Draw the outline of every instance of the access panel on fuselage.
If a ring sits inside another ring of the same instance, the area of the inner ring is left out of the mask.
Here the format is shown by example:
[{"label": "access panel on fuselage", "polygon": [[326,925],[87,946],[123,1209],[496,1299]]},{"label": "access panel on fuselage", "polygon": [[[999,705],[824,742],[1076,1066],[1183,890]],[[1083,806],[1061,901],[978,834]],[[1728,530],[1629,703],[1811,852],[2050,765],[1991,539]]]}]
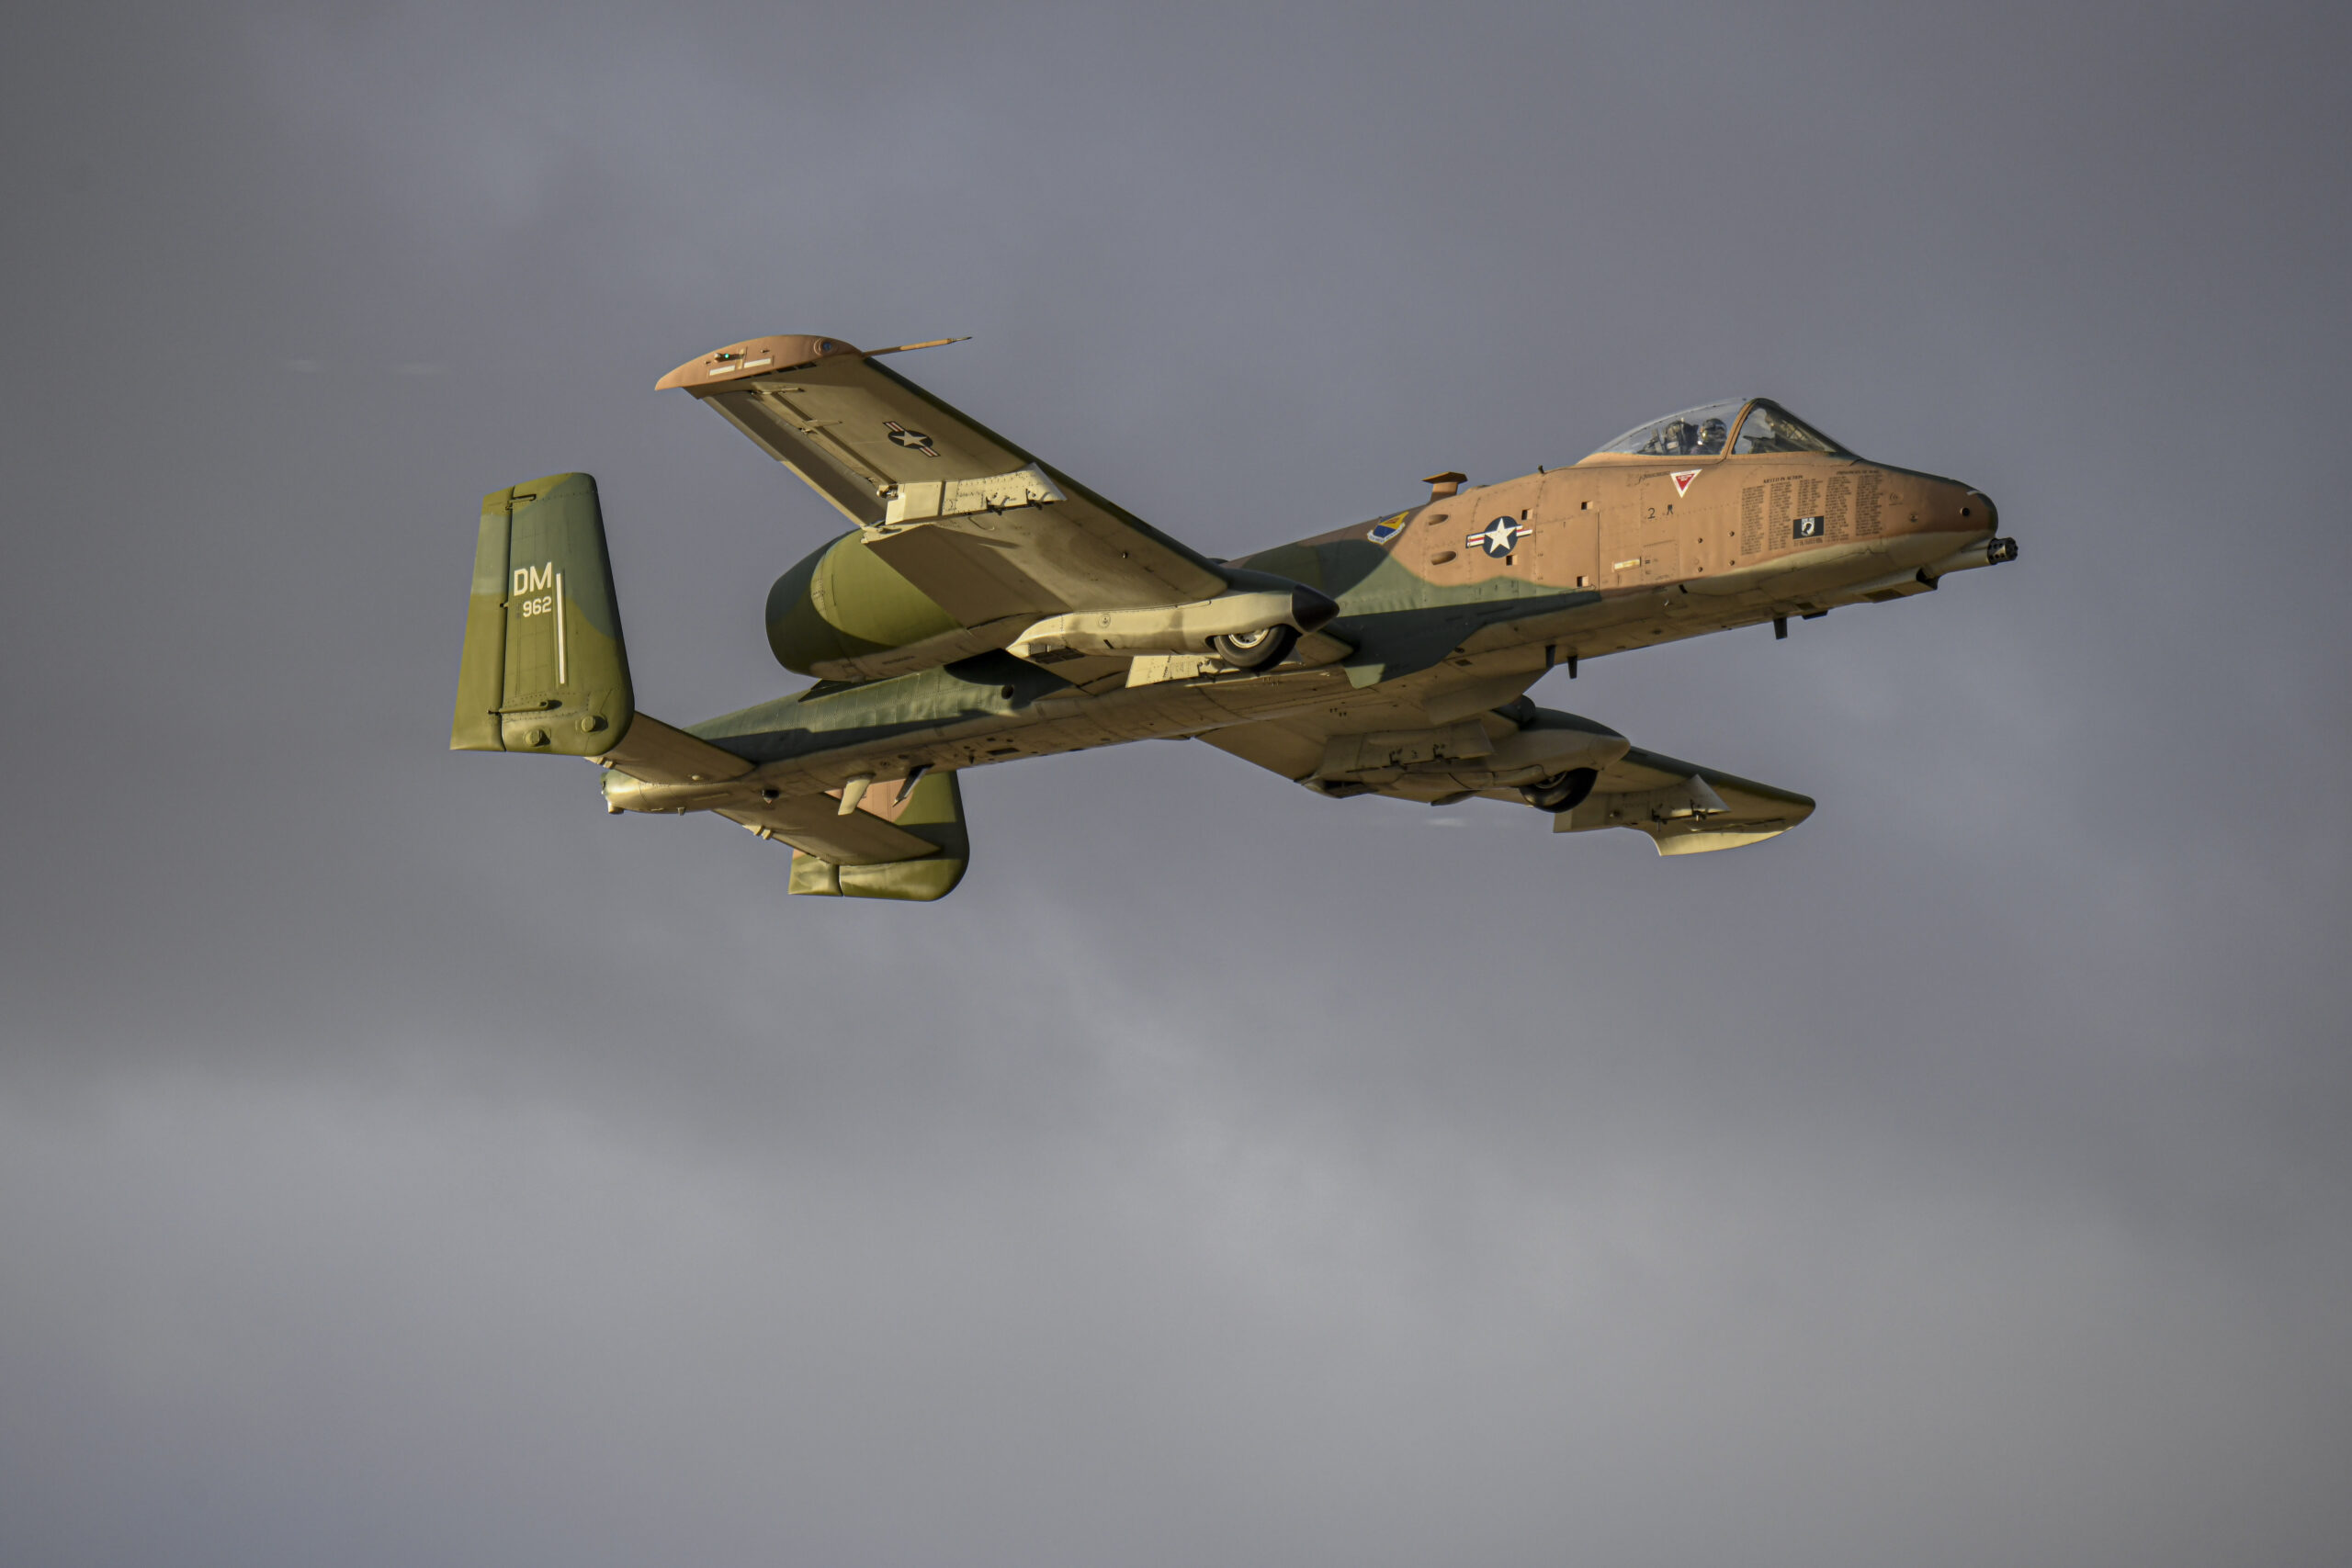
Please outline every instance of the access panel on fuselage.
[{"label": "access panel on fuselage", "polygon": [[1600,514],[1599,587],[1632,586],[1644,581],[1645,545],[1650,541],[1650,523],[1642,491],[1643,469],[1613,467],[1599,470],[1599,492],[1595,503]]},{"label": "access panel on fuselage", "polygon": [[[1675,492],[1668,497],[1682,541],[1681,577],[1686,581],[1723,571],[1731,562],[1738,515],[1737,484],[1731,469],[1719,460],[1668,473],[1663,482]],[[1678,483],[1677,474],[1688,476]]]},{"label": "access panel on fuselage", "polygon": [[1570,469],[1555,471],[1544,476],[1534,518],[1536,532],[1531,543],[1533,554],[1521,558],[1532,562],[1532,575],[1545,585],[1565,588],[1590,588],[1600,581],[1600,511],[1594,501],[1597,492],[1591,474]]},{"label": "access panel on fuselage", "polygon": [[1702,540],[1711,500],[1723,487],[1712,463],[1696,463],[1682,468],[1645,474],[1639,485],[1639,504],[1643,521],[1642,565],[1638,580],[1646,583],[1677,581],[1702,572],[1707,557]]}]

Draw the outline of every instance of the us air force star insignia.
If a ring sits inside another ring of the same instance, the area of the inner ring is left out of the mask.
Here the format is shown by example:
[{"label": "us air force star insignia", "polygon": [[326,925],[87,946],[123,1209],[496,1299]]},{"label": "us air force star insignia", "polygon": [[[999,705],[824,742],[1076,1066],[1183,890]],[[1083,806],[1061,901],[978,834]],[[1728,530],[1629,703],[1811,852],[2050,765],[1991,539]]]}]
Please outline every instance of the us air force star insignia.
[{"label": "us air force star insignia", "polygon": [[1677,488],[1678,495],[1686,494],[1690,483],[1698,477],[1700,470],[1690,470],[1674,473],[1670,476]]},{"label": "us air force star insignia", "polygon": [[886,423],[889,440],[901,447],[917,450],[928,457],[935,457],[941,455],[931,446],[931,438],[925,434],[909,430],[894,421]]},{"label": "us air force star insignia", "polygon": [[1499,558],[1511,553],[1518,539],[1533,531],[1511,517],[1497,517],[1484,531],[1466,536],[1465,545],[1482,547],[1489,556]]}]

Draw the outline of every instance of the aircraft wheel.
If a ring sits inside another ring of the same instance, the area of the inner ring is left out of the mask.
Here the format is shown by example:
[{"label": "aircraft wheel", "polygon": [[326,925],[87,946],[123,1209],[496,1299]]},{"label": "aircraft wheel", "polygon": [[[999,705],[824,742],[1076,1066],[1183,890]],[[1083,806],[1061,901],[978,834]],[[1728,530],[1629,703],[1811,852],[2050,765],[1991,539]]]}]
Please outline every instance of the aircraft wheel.
[{"label": "aircraft wheel", "polygon": [[1589,796],[1597,784],[1598,770],[1583,767],[1522,788],[1520,792],[1528,804],[1554,815],[1565,814],[1582,803]]},{"label": "aircraft wheel", "polygon": [[1253,670],[1273,666],[1288,656],[1299,638],[1300,633],[1294,627],[1278,626],[1252,633],[1216,637],[1211,639],[1212,649],[1223,661],[1238,669]]}]

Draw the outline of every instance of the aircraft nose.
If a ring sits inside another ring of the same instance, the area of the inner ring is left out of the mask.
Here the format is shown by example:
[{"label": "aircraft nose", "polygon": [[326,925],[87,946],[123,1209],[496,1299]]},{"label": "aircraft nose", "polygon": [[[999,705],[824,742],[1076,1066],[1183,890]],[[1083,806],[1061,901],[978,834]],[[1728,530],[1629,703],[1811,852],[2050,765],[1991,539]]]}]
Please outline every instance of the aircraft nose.
[{"label": "aircraft nose", "polygon": [[1980,522],[1984,528],[1998,531],[1998,513],[1996,505],[1990,497],[1978,491],[1972,489],[1965,491],[1963,499],[1963,515],[1973,522]]}]

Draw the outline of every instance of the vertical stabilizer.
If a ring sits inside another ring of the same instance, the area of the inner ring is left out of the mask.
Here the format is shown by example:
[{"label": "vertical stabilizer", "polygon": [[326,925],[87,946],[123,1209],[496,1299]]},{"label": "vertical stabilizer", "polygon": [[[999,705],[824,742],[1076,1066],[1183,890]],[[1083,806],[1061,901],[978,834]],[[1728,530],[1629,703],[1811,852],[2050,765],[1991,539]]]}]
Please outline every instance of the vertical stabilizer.
[{"label": "vertical stabilizer", "polygon": [[624,737],[634,716],[633,695],[594,481],[584,473],[546,477],[484,497],[451,743],[452,750],[525,751],[590,757],[608,750]]}]

